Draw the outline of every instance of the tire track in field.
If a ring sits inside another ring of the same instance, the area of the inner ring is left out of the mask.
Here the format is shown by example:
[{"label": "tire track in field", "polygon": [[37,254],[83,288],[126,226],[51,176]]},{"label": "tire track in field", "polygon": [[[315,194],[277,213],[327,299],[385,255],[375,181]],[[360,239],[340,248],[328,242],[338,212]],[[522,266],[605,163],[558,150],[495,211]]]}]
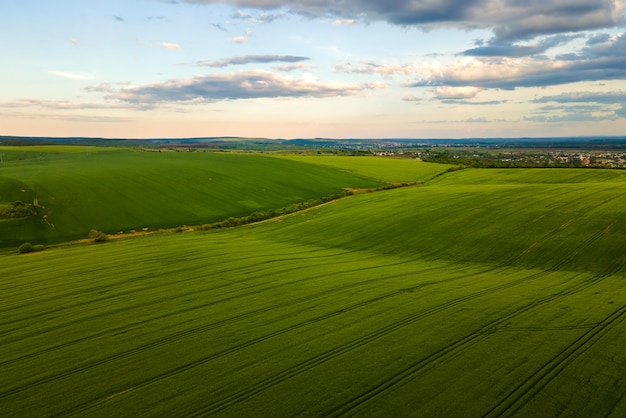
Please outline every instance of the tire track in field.
[{"label": "tire track in field", "polygon": [[534,373],[523,381],[510,392],[493,407],[482,416],[486,417],[497,416],[512,416],[522,408],[531,399],[563,371],[571,363],[589,349],[612,328],[616,326],[626,318],[626,304],[609,315],[575,340]]},{"label": "tire track in field", "polygon": [[481,294],[475,294],[459,298],[408,316],[400,320],[379,329],[371,333],[358,338],[346,344],[327,351],[305,361],[289,369],[283,371],[236,393],[230,395],[218,401],[214,402],[209,406],[195,412],[192,416],[198,416],[216,413],[221,411],[239,402],[249,398],[289,379],[314,368],[337,357],[383,337],[406,326],[410,325],[420,320],[454,307],[460,303],[468,301],[500,289],[489,289],[489,292],[476,292]]},{"label": "tire track in field", "polygon": [[354,410],[361,407],[366,403],[382,395],[386,392],[402,386],[413,380],[417,374],[449,356],[453,356],[473,344],[478,342],[495,331],[499,327],[505,325],[514,318],[553,301],[561,297],[572,295],[589,288],[604,280],[605,276],[595,276],[594,278],[582,282],[577,285],[543,297],[524,305],[503,317],[499,318],[456,340],[444,347],[412,364],[407,368],[394,374],[389,378],[360,394],[353,397],[341,405],[320,415],[327,417],[335,417],[355,413]]},{"label": "tire track in field", "polygon": [[[135,348],[59,373],[29,383],[9,390],[0,394],[1,399],[32,388],[63,378],[118,360],[129,357],[174,341],[229,324],[236,321],[252,317],[261,313],[265,313],[274,309],[291,305],[295,305],[322,297],[328,294],[333,294],[337,292],[338,288],[332,288],[318,294],[310,295],[294,300],[287,304],[281,303],[230,317],[219,321],[178,332]],[[390,293],[372,298],[339,310],[291,326],[285,329],[276,331],[267,336],[263,336],[245,343],[241,346],[230,347],[224,354],[217,353],[201,363],[215,359],[284,333],[341,314],[396,295],[405,293],[408,289],[404,288]],[[352,283],[344,287],[344,290],[359,285],[382,280],[378,277],[360,282],[356,284]],[[215,304],[240,297],[236,295],[207,305]],[[432,282],[425,284],[418,284],[413,288],[418,288],[438,283],[440,282]],[[406,273],[390,276],[385,278],[405,277]],[[96,337],[92,336],[78,339],[77,342],[88,340]],[[439,269],[434,267],[421,271],[425,273]],[[29,355],[21,356],[20,361],[33,356]],[[62,348],[71,344],[63,344],[53,349]],[[14,362],[14,360],[1,363],[2,365]],[[366,270],[372,267],[366,267],[358,270]],[[43,352],[53,351],[52,348]],[[346,272],[356,271],[353,269]],[[123,326],[122,330],[128,328]]]},{"label": "tire track in field", "polygon": [[[253,339],[232,347],[223,350],[200,359],[165,372],[132,386],[124,391],[124,393],[134,391],[146,387],[164,379],[177,375],[202,365],[239,351],[270,339],[300,328],[322,321],[385,299],[406,293],[410,289],[404,288],[366,300],[290,326]],[[67,411],[63,414],[75,414],[92,408],[110,399],[110,395],[102,399],[88,402],[69,411]],[[516,285],[530,278],[530,276],[515,281],[515,283],[509,283],[497,286],[497,289],[487,289],[478,293],[481,295]],[[459,279],[494,270],[495,269],[491,268],[483,271],[471,273],[456,277],[456,279]],[[88,365],[76,371],[82,371],[102,364],[109,363],[107,359],[94,365]],[[113,360],[137,353],[132,353],[128,354],[125,352],[117,356]],[[57,380],[53,375],[48,381]],[[333,289],[328,291],[328,293],[334,293],[337,291]],[[436,284],[441,282],[431,282],[426,285]],[[61,377],[65,377],[71,373],[64,373]],[[413,288],[425,287],[419,284]],[[34,382],[33,386],[39,385],[39,382]],[[540,272],[531,276],[539,276]],[[437,270],[438,268],[427,269],[430,270]],[[371,279],[370,281],[375,281],[380,279]],[[0,394],[0,399],[5,395]],[[463,301],[468,297],[462,297]],[[446,302],[446,306],[451,305]]]},{"label": "tire track in field", "polygon": [[[78,319],[42,329],[38,329],[28,333],[21,332],[12,338],[5,337],[16,331],[22,331],[21,327],[17,326],[0,334],[5,342],[10,342],[39,335],[83,322],[122,312],[127,310],[147,307],[154,304],[170,301],[174,298],[184,298],[212,292],[236,284],[247,285],[246,280],[221,282],[216,280],[217,286],[191,291],[151,299],[148,301],[88,316],[84,315]],[[129,290],[72,304],[64,304],[62,308],[30,315],[26,317],[21,317],[17,320],[0,323],[0,326],[18,323],[22,321],[46,316],[53,312],[56,314],[83,306],[90,306],[94,304],[144,291],[147,289],[129,289]],[[282,263],[286,266],[278,272],[287,272],[293,270],[291,263],[293,259],[263,261],[252,265],[248,265],[229,270],[211,271],[211,276],[218,276],[225,273],[231,274],[241,270],[264,271],[261,267],[267,264]],[[150,290],[171,287],[180,288],[184,283],[198,281],[203,277],[191,277],[191,278],[179,280],[174,283],[168,282],[160,286],[150,288]],[[384,268],[398,263],[380,266],[374,268]],[[92,291],[88,289],[76,293],[80,294]],[[255,286],[247,286],[253,288],[266,284],[265,282]],[[187,272],[187,268],[178,270],[182,272]],[[311,267],[316,265],[311,263]],[[265,290],[273,289],[269,287]],[[258,293],[258,291],[249,293]]]},{"label": "tire track in field", "polygon": [[[232,263],[240,263],[236,260],[230,260],[222,264],[220,270],[211,270],[212,275],[235,272],[249,268],[253,270],[257,267],[270,263],[286,262],[290,262],[294,260],[316,260],[337,256],[333,254],[311,255],[322,252],[327,253],[328,249],[317,249],[315,250],[279,253],[261,256],[257,257],[259,261],[234,268],[228,266]],[[137,270],[138,275],[122,281],[113,283],[85,288],[69,292],[63,293],[63,297],[79,296],[85,293],[97,292],[99,290],[108,290],[113,287],[119,286],[141,280],[153,278],[157,274],[162,274],[160,272],[153,274],[146,274],[145,268],[141,268]],[[14,305],[8,308],[0,307],[0,313],[7,313],[13,310],[22,308],[32,306],[32,302],[26,302],[19,305]],[[185,260],[177,259],[177,263],[183,266],[175,270],[170,270],[166,273],[174,274],[178,272],[184,273],[187,269],[185,265]],[[129,291],[106,296],[96,299],[92,299],[89,303],[96,301],[105,300],[121,295],[133,293]],[[51,297],[37,299],[37,303],[58,301],[58,296],[49,296]],[[211,256],[218,259],[222,256],[232,256],[232,252],[224,253],[212,253]],[[87,275],[104,268],[100,267],[94,270],[77,272],[83,275]],[[177,281],[177,284],[195,280],[199,277],[192,277],[190,278]],[[68,309],[81,305],[80,303],[71,305],[67,304],[62,307]],[[0,326],[12,323],[13,321],[0,322]],[[162,262],[161,258],[157,258],[149,261]],[[49,289],[44,288],[39,290],[45,294]],[[92,280],[89,278],[83,281],[93,284]],[[32,292],[32,289],[26,289],[25,293]],[[163,286],[170,286],[173,284],[169,282]],[[300,257],[292,257],[295,255],[307,255]],[[349,251],[345,253],[340,255],[349,255]],[[191,257],[190,261],[198,261]],[[27,319],[34,318],[31,315]],[[266,258],[271,258],[268,260],[263,260]],[[23,288],[25,286],[21,285],[19,287]]]},{"label": "tire track in field", "polygon": [[606,234],[605,233],[606,228],[609,228],[616,222],[614,221],[605,228],[597,231],[582,242],[575,250],[570,252],[558,262],[549,269],[552,271],[558,271],[562,269],[562,268],[576,260],[583,251],[588,248]]},{"label": "tire track in field", "polygon": [[[587,248],[601,237],[603,234],[600,230],[582,242],[582,246],[578,247],[573,253],[571,253],[550,269],[554,271],[559,270],[572,261],[586,248]],[[556,234],[564,228],[559,226],[541,237],[529,248],[523,252],[501,263],[501,265],[510,265],[519,262],[529,249],[530,250],[536,244],[538,245]],[[626,192],[619,195],[612,196],[593,206],[594,210],[615,200],[620,199],[624,196],[626,196]],[[546,212],[542,217],[549,213],[557,213],[563,207],[567,207],[571,202],[569,202],[558,204],[546,211]],[[571,194],[574,190],[567,189],[565,192],[552,195],[548,198],[561,197],[561,196]],[[615,222],[615,220],[604,229],[605,232],[612,227]]]},{"label": "tire track in field", "polygon": [[[165,314],[113,328],[60,344],[35,352],[29,353],[16,358],[0,362],[0,366],[6,365],[71,346],[92,339],[124,331],[172,316],[191,312],[240,298],[259,293],[258,289],[241,294],[241,293],[207,303],[169,312]],[[314,294],[251,311],[213,323],[194,328],[195,332],[188,331],[181,337],[216,328],[216,324],[223,325],[270,311],[277,308],[295,305],[317,299],[335,293],[371,283],[404,276],[409,273],[400,273],[400,274],[374,278],[350,283],[341,287],[336,287]],[[299,279],[263,289],[264,292],[278,289],[283,287],[296,285],[304,280],[308,281],[327,277],[326,273],[313,276],[309,276],[305,279]],[[375,269],[383,269],[390,266],[396,266],[413,262],[415,260],[407,260],[406,262],[344,270],[336,274],[350,273]],[[419,283],[415,288],[444,283],[465,277],[464,275],[443,280]],[[422,274],[440,270],[439,266],[413,271],[412,274]],[[230,286],[225,284],[216,288],[211,288],[206,291],[212,291],[216,289]],[[190,295],[186,293],[176,297],[181,298]],[[108,316],[109,312],[98,316]],[[194,296],[200,292],[193,292]],[[38,331],[37,335],[42,334]]]},{"label": "tire track in field", "polygon": [[[266,264],[286,262],[291,262],[294,260],[315,260],[329,257],[329,255],[321,256],[286,258],[259,261],[253,264],[248,264],[235,268],[224,267],[220,270],[211,271],[211,275],[217,275],[225,273],[231,273],[246,269],[254,270]],[[153,278],[155,275],[146,274],[143,268],[139,276],[135,276],[123,282],[85,288],[63,294],[63,297],[79,296],[86,293],[92,293],[101,290],[108,290],[113,287],[122,285],[140,280]],[[132,289],[127,291],[101,297],[87,302],[89,304],[96,302],[107,300],[121,296],[131,294],[145,289]],[[0,309],[0,313],[7,313],[14,310],[32,306],[32,301],[12,306],[7,309]],[[64,304],[62,309],[53,310],[56,312],[67,310],[84,305],[85,301],[80,303]],[[183,265],[181,268],[168,271],[168,274],[175,274],[178,272],[184,272],[188,269],[180,259],[176,262]],[[58,301],[58,296],[50,296],[52,297],[38,299],[37,303]],[[43,312],[25,317],[20,317],[20,320],[29,319],[33,319],[45,315],[50,312]],[[180,284],[200,279],[196,277],[176,281],[176,287],[180,287]],[[0,322],[0,326],[11,324],[17,321]],[[168,282],[159,287],[164,287],[173,286],[172,282]]]},{"label": "tire track in field", "polygon": [[[467,301],[521,284],[525,282],[543,276],[545,272],[539,272],[522,278],[464,296],[418,313],[411,314],[403,319],[356,340],[351,343],[344,349],[340,347],[309,360],[302,371],[297,369],[285,371],[285,375],[279,377],[277,382],[272,382],[266,388],[264,382],[260,382],[258,388],[247,389],[256,393],[262,391],[271,386],[303,372],[349,351],[380,338],[392,332],[426,317],[445,310]],[[257,338],[163,373],[132,386],[128,391],[133,391],[147,387],[167,378],[175,376],[225,356],[294,330],[310,325],[397,295],[405,293],[408,289],[402,289],[334,311],[288,327]],[[92,408],[109,399],[105,398],[98,401],[87,403],[68,412],[73,414],[82,412]],[[241,394],[237,399],[245,399],[251,395]],[[464,276],[472,276],[481,273],[475,272]],[[231,402],[220,409],[228,407]]]}]

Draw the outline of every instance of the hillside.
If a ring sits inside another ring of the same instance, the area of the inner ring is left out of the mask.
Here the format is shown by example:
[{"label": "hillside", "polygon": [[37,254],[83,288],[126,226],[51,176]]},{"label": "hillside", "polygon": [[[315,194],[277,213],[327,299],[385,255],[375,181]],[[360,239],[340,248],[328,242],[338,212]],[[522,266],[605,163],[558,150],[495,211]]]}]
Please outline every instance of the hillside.
[{"label": "hillside", "polygon": [[0,269],[2,302],[0,309],[0,415],[12,416],[27,409],[32,416],[173,416],[556,416],[623,416],[626,412],[626,356],[626,284],[623,207],[619,203],[626,187],[622,172],[583,170],[489,170],[467,169],[439,176],[424,185],[357,195],[259,224],[204,232],[152,235],[97,244],[69,245],[27,255],[5,255]]},{"label": "hillside", "polygon": [[623,200],[626,193],[626,173],[622,171],[549,169],[512,170],[467,169],[440,176],[423,187],[414,187],[356,196],[339,205],[331,205],[284,219],[278,228],[268,233],[272,238],[296,244],[311,244],[350,250],[365,250],[383,254],[467,263],[473,262],[546,269],[591,271],[608,274],[622,269],[626,258],[626,219],[624,215]]},{"label": "hillside", "polygon": [[[0,167],[0,205],[20,201],[37,204],[37,216],[22,219],[0,220],[0,247],[16,247],[26,241],[43,244],[84,238],[91,229],[102,230],[110,234],[128,230],[154,229],[215,222],[231,217],[244,216],[256,211],[277,209],[292,204],[341,192],[346,188],[364,188],[385,185],[384,181],[334,168],[259,155],[247,154],[193,152],[145,152],[123,149],[71,146],[35,146],[31,147],[1,147],[4,162]],[[436,170],[443,171],[443,167],[435,165]]]}]

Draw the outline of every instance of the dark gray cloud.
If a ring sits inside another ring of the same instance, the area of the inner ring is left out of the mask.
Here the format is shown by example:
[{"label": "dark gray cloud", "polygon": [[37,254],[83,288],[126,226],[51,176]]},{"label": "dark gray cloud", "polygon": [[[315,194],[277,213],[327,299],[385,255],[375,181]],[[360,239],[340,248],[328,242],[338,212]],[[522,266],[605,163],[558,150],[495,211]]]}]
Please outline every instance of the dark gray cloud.
[{"label": "dark gray cloud", "polygon": [[319,98],[356,95],[368,90],[378,89],[384,86],[379,83],[341,83],[323,82],[309,78],[293,78],[266,71],[243,71],[229,74],[203,75],[187,79],[180,79],[136,87],[130,87],[115,89],[110,84],[97,86],[92,91],[102,91],[106,86],[110,88],[106,98],[145,107],[162,103],[205,102],[228,100],[287,97],[298,98],[304,97]]},{"label": "dark gray cloud", "polygon": [[112,16],[115,21],[116,19],[116,21],[125,23],[126,21],[122,17],[115,15],[113,16]]},{"label": "dark gray cloud", "polygon": [[309,60],[311,59],[307,57],[278,55],[249,55],[245,56],[239,56],[226,58],[214,61],[200,61],[194,64],[200,66],[220,68],[232,65],[261,64],[281,62],[286,63],[297,63]]},{"label": "dark gray cloud", "polygon": [[239,8],[287,11],[311,17],[358,18],[362,20],[381,20],[395,25],[431,27],[438,26],[453,26],[466,29],[475,28],[491,28],[499,40],[531,39],[537,36],[614,27],[624,22],[625,0],[467,0],[463,1],[455,0],[326,0],[181,0],[186,3],[205,4],[229,4]]},{"label": "dark gray cloud", "polygon": [[455,87],[470,86],[481,88],[514,89],[518,87],[539,87],[589,81],[626,79],[626,35],[622,34],[610,38],[605,42],[587,46],[575,54],[575,59],[562,60],[564,59],[551,60],[539,57],[521,59],[499,58],[481,58],[467,59],[446,67],[433,69],[431,74],[419,81],[412,84],[414,87],[443,86]]},{"label": "dark gray cloud", "polygon": [[552,102],[559,103],[589,103],[612,104],[621,104],[626,103],[626,92],[620,91],[616,91],[614,92],[573,92],[550,96],[546,96],[533,100],[534,103],[548,103]]},{"label": "dark gray cloud", "polygon": [[490,57],[495,56],[508,57],[512,57],[516,58],[541,54],[552,48],[566,44],[575,39],[582,37],[582,35],[554,35],[541,40],[530,45],[522,45],[518,43],[503,41],[494,38],[485,43],[480,42],[477,47],[463,51],[461,54],[467,56],[475,56]]}]

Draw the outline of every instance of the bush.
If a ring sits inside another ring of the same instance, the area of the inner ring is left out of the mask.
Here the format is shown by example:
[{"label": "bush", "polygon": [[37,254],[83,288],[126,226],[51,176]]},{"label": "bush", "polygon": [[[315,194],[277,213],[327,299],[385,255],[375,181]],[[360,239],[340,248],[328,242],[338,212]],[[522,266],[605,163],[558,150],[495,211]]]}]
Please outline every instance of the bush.
[{"label": "bush", "polygon": [[89,238],[93,239],[94,242],[105,242],[109,240],[109,236],[103,232],[92,229],[89,234]]},{"label": "bush", "polygon": [[44,245],[38,244],[39,245],[34,245],[32,248],[34,252],[42,251],[45,250],[46,247]]},{"label": "bush", "polygon": [[31,243],[29,242],[25,242],[18,247],[18,252],[22,254],[27,253],[29,253],[33,251],[33,247]]},{"label": "bush", "polygon": [[5,219],[20,218],[32,216],[36,214],[37,212],[33,204],[17,201],[0,207],[0,219]]}]

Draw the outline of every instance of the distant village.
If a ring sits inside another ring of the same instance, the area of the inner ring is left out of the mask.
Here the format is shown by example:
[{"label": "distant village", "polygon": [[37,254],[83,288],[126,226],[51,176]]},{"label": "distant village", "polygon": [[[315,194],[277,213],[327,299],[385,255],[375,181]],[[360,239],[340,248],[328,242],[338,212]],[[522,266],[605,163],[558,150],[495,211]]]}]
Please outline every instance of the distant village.
[{"label": "distant village", "polygon": [[470,148],[437,147],[420,150],[385,151],[376,153],[376,155],[414,158],[429,162],[452,163],[478,167],[582,167],[626,169],[626,150],[603,151],[589,150],[551,150],[547,149],[515,150],[481,149],[480,147]]}]

